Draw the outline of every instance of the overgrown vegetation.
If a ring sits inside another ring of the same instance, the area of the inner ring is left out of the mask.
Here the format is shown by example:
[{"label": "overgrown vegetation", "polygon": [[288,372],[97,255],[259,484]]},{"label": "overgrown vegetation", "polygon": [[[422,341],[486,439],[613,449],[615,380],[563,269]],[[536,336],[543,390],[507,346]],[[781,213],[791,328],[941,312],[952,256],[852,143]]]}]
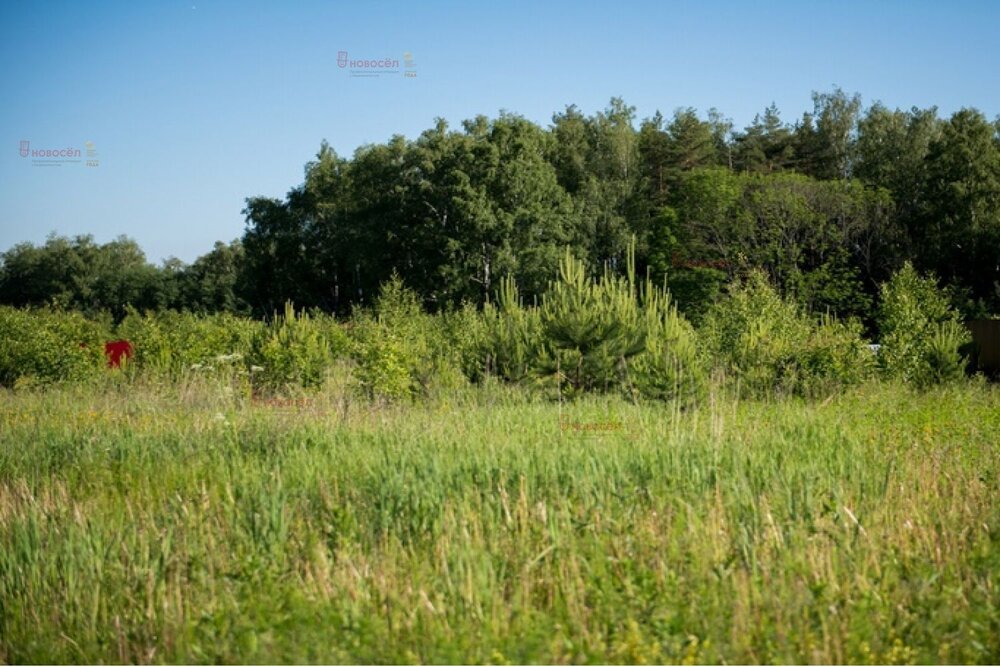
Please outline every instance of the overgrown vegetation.
[{"label": "overgrown vegetation", "polygon": [[423,311],[418,296],[397,277],[385,284],[372,310],[359,309],[346,321],[318,312],[296,311],[291,304],[263,322],[226,314],[203,316],[169,311],[140,314],[132,308],[115,328],[109,318],[93,322],[78,314],[49,310],[27,311],[5,308],[0,313],[4,343],[0,350],[0,383],[8,386],[84,378],[104,366],[100,341],[113,333],[132,341],[137,352],[127,365],[130,373],[173,380],[193,374],[222,378],[241,393],[290,394],[322,388],[330,375],[350,374],[352,386],[369,399],[383,402],[423,398],[497,380],[536,390],[547,396],[571,399],[591,392],[619,394],[633,399],[695,401],[704,396],[711,376],[745,396],[827,396],[879,376],[924,388],[964,377],[969,336],[933,277],[920,277],[909,264],[882,287],[879,314],[882,346],[877,356],[870,350],[860,321],[810,313],[790,297],[782,297],[761,271],[729,284],[728,294],[708,307],[697,329],[678,312],[670,292],[647,279],[640,281],[629,255],[627,272],[621,277],[606,269],[595,279],[567,249],[558,276],[535,304],[524,304],[513,278],[502,279],[494,302],[433,314]]},{"label": "overgrown vegetation", "polygon": [[[0,519],[0,662],[655,662],[990,663],[1000,659],[1000,509],[995,491],[1000,476],[1000,394],[980,379],[964,380],[959,319],[935,280],[904,266],[881,290],[882,352],[871,352],[859,321],[811,313],[756,271],[732,283],[694,327],[678,310],[669,291],[638,274],[629,256],[624,273],[592,272],[567,249],[557,279],[527,304],[512,277],[502,279],[493,302],[430,314],[397,276],[383,286],[373,306],[343,319],[286,306],[267,319],[128,309],[120,323],[53,309],[0,309]],[[101,345],[111,335],[129,337],[136,353],[121,369],[108,369]]]},{"label": "overgrown vegetation", "polygon": [[959,351],[972,339],[962,325],[957,312],[951,308],[945,295],[938,287],[933,277],[921,277],[908,262],[888,283],[882,286],[878,319],[884,348],[879,355],[881,365],[889,375],[922,385],[933,384],[962,377],[966,361]]},{"label": "overgrown vegetation", "polygon": [[607,397],[560,405],[474,389],[417,404],[375,409],[357,394],[325,390],[302,402],[252,401],[201,379],[172,384],[78,385],[3,394],[0,410],[0,661],[7,663],[865,663],[996,663],[1000,658],[1000,507],[998,503],[1000,399],[995,388],[972,384],[916,393],[899,385],[867,385],[820,403],[738,401],[716,391],[688,410]]},{"label": "overgrown vegetation", "polygon": [[107,322],[90,320],[78,313],[49,310],[20,310],[0,305],[0,386],[31,386],[65,380],[79,380],[93,377],[104,365],[104,345],[111,333]]},{"label": "overgrown vegetation", "polygon": [[743,284],[734,285],[728,299],[718,301],[707,313],[704,329],[706,343],[720,361],[724,370],[739,381],[742,389],[755,396],[776,392],[815,396],[858,384],[870,377],[874,366],[872,354],[863,338],[861,324],[852,321],[842,322],[826,314],[818,317],[808,314],[796,303],[778,295],[762,273],[753,272]]}]

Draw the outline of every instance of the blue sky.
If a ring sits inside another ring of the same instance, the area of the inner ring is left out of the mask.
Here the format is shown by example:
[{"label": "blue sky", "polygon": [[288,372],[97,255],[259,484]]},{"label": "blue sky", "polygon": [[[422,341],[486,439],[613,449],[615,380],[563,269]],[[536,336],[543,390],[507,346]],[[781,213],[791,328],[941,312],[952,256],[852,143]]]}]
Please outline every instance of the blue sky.
[{"label": "blue sky", "polygon": [[[67,235],[91,233],[102,243],[124,233],[136,239],[155,263],[171,255],[189,262],[219,241],[241,236],[245,197],[282,195],[302,181],[303,168],[325,138],[342,156],[397,133],[413,139],[440,115],[457,128],[462,119],[509,110],[545,125],[569,103],[590,114],[604,108],[612,96],[622,96],[643,117],[684,106],[717,107],[741,128],[773,101],[790,122],[811,108],[810,91],[840,87],[891,107],[936,106],[946,115],[964,106],[975,106],[992,118],[1000,112],[1000,3],[992,2],[517,2],[264,2],[205,0],[78,3],[5,1],[0,4],[0,90],[0,250],[20,241],[41,242],[51,232]],[[416,76],[353,77],[336,63],[339,50],[353,59],[402,58],[409,51]],[[97,167],[79,163],[40,167],[18,153],[23,139],[34,149],[80,148],[92,141]]]}]

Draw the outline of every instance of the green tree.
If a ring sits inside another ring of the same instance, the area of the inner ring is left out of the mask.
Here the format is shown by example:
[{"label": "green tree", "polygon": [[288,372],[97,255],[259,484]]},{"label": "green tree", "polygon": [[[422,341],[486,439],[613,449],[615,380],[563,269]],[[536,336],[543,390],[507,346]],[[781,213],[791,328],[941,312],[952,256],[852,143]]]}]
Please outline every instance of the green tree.
[{"label": "green tree", "polygon": [[90,235],[69,238],[51,235],[40,248],[28,243],[18,244],[3,254],[0,269],[0,302],[20,306],[51,304],[95,313],[109,310],[117,318],[123,317],[127,304],[148,308],[166,307],[169,303],[173,274],[148,263],[143,252],[135,241],[123,236],[105,244],[97,244]]},{"label": "green tree", "polygon": [[794,161],[794,149],[792,131],[782,122],[776,105],[772,103],[762,115],[755,116],[753,123],[734,137],[734,169],[745,172],[761,172],[768,173],[789,168]]},{"label": "green tree", "polygon": [[958,312],[951,307],[948,296],[939,288],[935,276],[920,276],[909,261],[881,289],[878,316],[881,348],[879,352],[879,362],[886,375],[923,386],[953,379],[961,375],[965,362],[959,351],[971,338],[961,324]]},{"label": "green tree", "polygon": [[812,153],[808,162],[802,166],[805,173],[820,179],[845,179],[851,177],[854,159],[854,145],[861,106],[860,94],[849,95],[836,86],[830,93],[813,92],[812,96],[814,108],[811,118],[815,121],[815,128],[811,143]]},{"label": "green tree", "polygon": [[560,266],[560,277],[546,293],[540,315],[544,334],[553,355],[541,364],[548,373],[558,373],[558,381],[567,383],[570,394],[597,389],[608,391],[628,383],[628,360],[644,351],[646,343],[647,323],[640,308],[635,290],[634,265],[630,263],[627,277],[615,276],[606,270],[600,282],[589,280],[583,264],[567,250]]},{"label": "green tree", "polygon": [[947,281],[967,286],[974,297],[986,301],[995,309],[1000,303],[996,298],[1000,277],[1000,148],[997,143],[995,126],[975,109],[962,109],[954,114],[942,128],[941,135],[931,143],[928,155],[927,213],[923,227],[916,232],[919,255],[923,266],[932,268]]},{"label": "green tree", "polygon": [[712,166],[718,163],[717,137],[711,124],[698,118],[696,111],[691,107],[684,109],[678,109],[667,128],[668,140],[668,158],[674,168],[681,171],[685,171],[700,167]]},{"label": "green tree", "polygon": [[241,242],[237,241],[227,244],[220,241],[216,243],[212,251],[198,258],[190,266],[180,269],[176,279],[179,284],[179,293],[176,299],[176,304],[179,308],[203,313],[222,312],[241,313],[247,311],[247,305],[240,294],[241,282],[244,271],[244,252]]}]

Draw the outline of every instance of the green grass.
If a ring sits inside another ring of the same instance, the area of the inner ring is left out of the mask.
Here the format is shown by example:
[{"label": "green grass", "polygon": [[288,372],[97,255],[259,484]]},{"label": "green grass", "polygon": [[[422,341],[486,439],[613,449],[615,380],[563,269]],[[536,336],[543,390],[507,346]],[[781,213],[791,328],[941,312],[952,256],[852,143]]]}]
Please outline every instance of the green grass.
[{"label": "green grass", "polygon": [[256,405],[210,386],[135,384],[88,389],[75,387],[0,394],[0,662],[392,662],[997,663],[1000,648],[1000,390],[971,384],[920,395],[895,386],[871,385],[823,402],[740,403],[716,395],[694,410],[593,398],[569,406],[475,392],[418,405],[374,408],[330,394],[286,406]]}]

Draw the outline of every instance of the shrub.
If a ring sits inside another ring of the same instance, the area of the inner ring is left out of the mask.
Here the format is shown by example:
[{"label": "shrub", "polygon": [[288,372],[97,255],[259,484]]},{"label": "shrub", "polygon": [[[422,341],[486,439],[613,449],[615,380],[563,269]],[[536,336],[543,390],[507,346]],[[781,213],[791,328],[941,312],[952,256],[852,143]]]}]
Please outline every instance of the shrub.
[{"label": "shrub", "polygon": [[107,366],[103,346],[110,337],[107,323],[89,320],[79,313],[46,309],[22,310],[0,305],[0,385],[9,387],[69,380],[76,380],[91,377]]},{"label": "shrub", "polygon": [[654,287],[648,279],[644,291],[644,307],[646,335],[644,351],[633,360],[631,378],[639,395],[648,398],[691,402],[702,396],[707,386],[707,365],[694,328],[679,312],[669,293]]},{"label": "shrub", "polygon": [[888,282],[882,285],[877,320],[881,336],[881,347],[878,357],[880,366],[887,376],[924,386],[960,377],[964,371],[965,362],[958,349],[972,339],[961,324],[958,313],[950,304],[947,294],[937,286],[936,280],[932,276],[921,277],[908,261]]},{"label": "shrub", "polygon": [[271,321],[257,330],[251,341],[250,359],[254,388],[280,392],[300,388],[316,388],[323,384],[327,370],[331,367],[335,358],[346,353],[349,346],[347,335],[331,316],[320,314],[311,315],[305,311],[297,312],[289,301],[283,314],[275,314]]},{"label": "shrub", "polygon": [[395,400],[411,397],[415,392],[415,386],[407,361],[407,354],[403,344],[395,332],[388,331],[378,323],[377,319],[366,314],[355,317],[352,329],[353,340],[352,355],[357,362],[353,375],[363,394],[370,399],[382,399]]},{"label": "shrub", "polygon": [[441,324],[444,336],[455,357],[458,367],[466,378],[471,381],[480,381],[486,372],[486,358],[489,335],[489,330],[484,312],[479,312],[474,304],[464,303],[461,308],[441,313]]},{"label": "shrub", "polygon": [[424,313],[416,294],[405,287],[399,277],[395,276],[382,286],[373,313],[361,312],[354,317],[352,331],[352,354],[358,363],[354,377],[365,394],[373,398],[397,399],[409,396],[427,395],[437,390],[454,388],[466,383],[462,371],[462,350],[454,345],[446,334],[443,317]]},{"label": "shrub", "polygon": [[964,326],[955,321],[949,320],[936,323],[931,327],[924,352],[925,362],[915,379],[918,386],[924,387],[958,381],[963,378],[967,360],[960,351],[971,339],[969,333]]},{"label": "shrub", "polygon": [[766,395],[774,393],[789,393],[810,396],[859,383],[869,376],[873,365],[870,352],[862,335],[862,327],[856,322],[841,322],[830,316],[812,318],[793,302],[780,296],[762,272],[754,271],[743,283],[731,286],[729,297],[711,306],[703,330],[707,345],[723,369],[740,383],[741,389],[751,395]]},{"label": "shrub", "polygon": [[795,356],[796,348],[809,336],[809,325],[795,304],[781,298],[762,272],[755,271],[750,274],[744,283],[731,286],[728,297],[713,304],[706,315],[703,330],[705,340],[714,357],[728,374],[739,379],[742,388],[752,394],[767,394],[781,388]]},{"label": "shrub", "polygon": [[140,313],[129,306],[126,316],[117,328],[117,335],[132,342],[135,352],[132,362],[136,368],[176,377],[190,370],[209,370],[221,366],[242,367],[249,353],[254,335],[262,327],[261,323],[229,314],[198,315],[186,312],[166,311]]},{"label": "shrub", "polygon": [[526,380],[537,366],[543,343],[542,325],[537,308],[523,306],[513,277],[507,277],[501,280],[496,304],[487,303],[483,312],[484,334],[480,355],[484,362],[484,371],[487,376],[496,376],[509,382],[520,382]]},{"label": "shrub", "polygon": [[691,400],[703,391],[706,381],[706,367],[696,343],[694,328],[680,315],[666,291],[654,287],[648,279],[642,286],[636,283],[633,254],[629,252],[626,276],[616,276],[607,271],[597,281],[587,277],[582,263],[567,253],[560,265],[560,276],[544,294],[541,307],[523,307],[513,279],[502,280],[495,305],[487,304],[483,313],[482,355],[486,360],[486,371],[510,382],[521,382],[532,378],[555,379],[562,395],[573,396],[589,391],[621,391],[629,395],[661,399],[680,397]]},{"label": "shrub", "polygon": [[607,390],[621,387],[627,383],[628,360],[644,351],[646,343],[646,321],[635,292],[634,269],[630,256],[628,277],[614,276],[607,270],[598,282],[587,278],[582,262],[574,258],[568,250],[560,266],[560,279],[552,284],[544,296],[540,313],[542,329],[546,344],[539,366],[543,373],[559,372],[561,380],[566,380],[571,394],[596,389]]},{"label": "shrub", "polygon": [[795,393],[810,396],[826,394],[851,386],[857,385],[871,377],[875,368],[874,356],[863,336],[863,326],[856,320],[842,321],[828,315],[822,315],[797,353],[795,367],[799,373],[796,381],[787,383]]}]

